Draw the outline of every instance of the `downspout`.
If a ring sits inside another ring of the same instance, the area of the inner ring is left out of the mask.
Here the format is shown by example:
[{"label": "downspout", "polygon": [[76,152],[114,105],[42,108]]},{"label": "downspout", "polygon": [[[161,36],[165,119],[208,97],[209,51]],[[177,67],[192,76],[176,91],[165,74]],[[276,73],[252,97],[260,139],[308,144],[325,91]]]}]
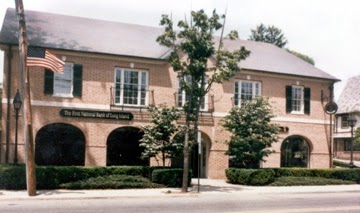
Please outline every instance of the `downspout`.
[{"label": "downspout", "polygon": [[[333,131],[333,113],[331,113],[330,116],[330,164],[329,162],[330,166],[329,168],[333,168],[333,164],[334,148]],[[334,82],[332,82],[329,87],[330,97],[330,101],[328,102],[333,102],[334,86]]]},{"label": "downspout", "polygon": [[11,88],[11,61],[13,56],[12,51],[12,47],[10,44],[8,47],[7,60],[8,58],[7,74],[6,78],[7,84],[7,107],[6,126],[6,144],[5,159],[5,163],[8,163],[9,161],[10,143],[10,112],[11,114],[10,108]]}]

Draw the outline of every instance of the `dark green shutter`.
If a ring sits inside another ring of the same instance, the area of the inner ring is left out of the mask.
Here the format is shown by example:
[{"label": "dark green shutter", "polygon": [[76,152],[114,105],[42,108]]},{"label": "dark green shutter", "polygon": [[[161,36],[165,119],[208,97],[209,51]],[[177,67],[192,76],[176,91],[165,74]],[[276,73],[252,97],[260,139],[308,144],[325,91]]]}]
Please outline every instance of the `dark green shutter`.
[{"label": "dark green shutter", "polygon": [[81,97],[82,93],[82,65],[80,64],[74,64],[74,72],[73,89],[73,96],[76,97]]},{"label": "dark green shutter", "polygon": [[310,107],[311,93],[311,89],[309,88],[304,88],[304,113],[306,114],[310,114]]},{"label": "dark green shutter", "polygon": [[286,112],[289,113],[292,111],[292,86],[286,86]]},{"label": "dark green shutter", "polygon": [[44,83],[44,94],[53,94],[54,82],[54,72],[50,70],[46,69],[45,68],[45,72],[44,76],[45,74]]}]

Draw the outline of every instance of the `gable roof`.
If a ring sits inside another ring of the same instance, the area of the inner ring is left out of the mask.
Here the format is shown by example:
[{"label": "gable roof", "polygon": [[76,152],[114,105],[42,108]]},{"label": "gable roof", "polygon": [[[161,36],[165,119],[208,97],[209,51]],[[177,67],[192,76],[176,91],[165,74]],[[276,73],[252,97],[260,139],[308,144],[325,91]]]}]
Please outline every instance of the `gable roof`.
[{"label": "gable roof", "polygon": [[342,92],[338,101],[338,109],[337,114],[346,113],[354,111],[360,111],[360,75],[349,78]]},{"label": "gable roof", "polygon": [[[39,12],[31,11],[26,10],[25,14],[27,29],[28,45],[43,47],[53,49],[59,49],[86,52],[107,54],[163,60],[165,60],[170,50],[166,47],[160,45],[156,42],[156,38],[165,30],[160,28],[92,19],[86,18]],[[240,67],[244,69],[266,72],[325,79],[333,81],[340,81],[337,78],[321,70],[286,51],[271,44],[260,42],[241,40],[235,40],[235,41],[224,39],[224,48],[230,50],[234,50],[244,46],[252,52],[246,60],[241,61]],[[18,24],[15,9],[8,7],[0,35],[0,44],[18,44]]]}]

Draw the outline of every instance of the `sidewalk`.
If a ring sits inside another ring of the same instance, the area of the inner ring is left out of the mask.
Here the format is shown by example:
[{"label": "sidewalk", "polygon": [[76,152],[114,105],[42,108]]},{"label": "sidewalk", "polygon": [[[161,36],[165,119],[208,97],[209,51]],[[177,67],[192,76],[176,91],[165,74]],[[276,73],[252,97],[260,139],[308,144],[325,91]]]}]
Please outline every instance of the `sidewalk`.
[{"label": "sidewalk", "polygon": [[224,180],[200,179],[200,193],[197,193],[197,179],[193,179],[192,184],[194,186],[189,188],[190,193],[181,193],[179,188],[142,189],[107,190],[37,190],[37,196],[28,197],[27,191],[23,190],[18,191],[0,190],[0,201],[28,199],[38,199],[42,200],[49,199],[79,199],[92,198],[96,199],[105,198],[114,198],[125,197],[129,198],[152,197],[165,197],[188,196],[201,196],[214,194],[219,195],[227,195],[231,193],[243,194],[245,195],[251,193],[261,194],[272,193],[270,194],[279,193],[329,193],[352,192],[360,192],[360,185],[342,185],[320,186],[303,186],[281,187],[259,187],[236,185],[226,183]]},{"label": "sidewalk", "polygon": [[[350,161],[351,160],[346,160],[342,159],[334,158],[334,160],[345,163],[348,163],[349,165]],[[360,161],[353,161],[354,165],[358,167],[360,167]]]}]

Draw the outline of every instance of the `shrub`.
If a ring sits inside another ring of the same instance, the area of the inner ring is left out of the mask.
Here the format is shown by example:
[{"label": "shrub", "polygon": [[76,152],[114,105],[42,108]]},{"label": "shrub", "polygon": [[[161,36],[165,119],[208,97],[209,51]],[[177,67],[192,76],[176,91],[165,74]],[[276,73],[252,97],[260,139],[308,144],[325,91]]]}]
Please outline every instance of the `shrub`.
[{"label": "shrub", "polygon": [[[165,169],[157,169],[153,170],[152,175],[152,179],[151,177],[152,182],[165,185],[165,186],[170,187],[181,187],[182,185],[183,170],[181,169],[167,169],[163,168]],[[189,171],[189,175],[188,184],[189,186],[191,183],[191,179],[192,175],[191,171]]]},{"label": "shrub", "polygon": [[[37,189],[54,189],[59,188],[59,185],[63,183],[74,182],[84,180],[90,178],[102,176],[117,175],[128,175],[149,177],[149,168],[140,166],[120,166],[102,167],[98,167],[64,166],[37,166],[36,171]],[[15,190],[22,189],[26,189],[26,178],[25,165],[0,165],[0,189],[11,189]]]},{"label": "shrub", "polygon": [[226,176],[229,182],[232,183],[246,185],[249,183],[250,176],[250,174],[257,170],[251,169],[242,169],[234,168],[230,168],[225,171],[226,172]]},{"label": "shrub", "polygon": [[141,176],[118,175],[110,175],[108,176],[100,176],[87,179],[74,182],[72,182],[60,184],[60,188],[67,189],[117,189],[138,188],[153,188],[162,187],[162,185],[153,183],[148,179]]},{"label": "shrub", "polygon": [[259,170],[252,172],[249,177],[248,184],[249,185],[257,185],[259,186],[266,185],[273,182],[275,179],[275,172],[271,169],[259,169]]},{"label": "shrub", "polygon": [[0,168],[0,189],[13,189],[15,190],[26,189],[26,175],[25,166],[21,164],[17,165],[1,165]]},{"label": "shrub", "polygon": [[319,177],[295,177],[283,176],[285,177],[280,177],[275,180],[274,182],[269,184],[271,186],[303,186],[308,185],[306,186],[313,185],[331,185],[350,184],[354,184],[357,182],[345,180],[334,179]]}]

